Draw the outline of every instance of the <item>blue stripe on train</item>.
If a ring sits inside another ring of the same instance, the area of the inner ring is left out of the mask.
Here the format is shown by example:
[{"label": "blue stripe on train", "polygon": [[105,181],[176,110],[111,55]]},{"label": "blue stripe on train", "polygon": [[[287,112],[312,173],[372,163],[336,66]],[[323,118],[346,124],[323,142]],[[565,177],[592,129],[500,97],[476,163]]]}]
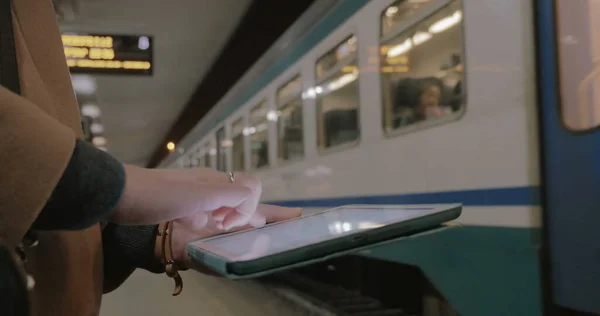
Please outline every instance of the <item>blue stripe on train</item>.
[{"label": "blue stripe on train", "polygon": [[355,204],[422,204],[445,203],[461,203],[466,206],[536,206],[540,205],[540,196],[539,187],[535,186],[528,186],[524,187],[514,187],[482,189],[436,192],[370,196],[355,196],[327,198],[275,201],[268,201],[265,203],[283,206],[294,207],[334,207],[342,205]]}]

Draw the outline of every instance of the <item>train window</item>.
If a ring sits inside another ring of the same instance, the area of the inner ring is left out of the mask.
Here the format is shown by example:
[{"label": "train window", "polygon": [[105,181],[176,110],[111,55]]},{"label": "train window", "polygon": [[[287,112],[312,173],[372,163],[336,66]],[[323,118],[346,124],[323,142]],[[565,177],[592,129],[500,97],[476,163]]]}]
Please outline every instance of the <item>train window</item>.
[{"label": "train window", "polygon": [[401,32],[393,38],[381,44],[380,50],[381,56],[381,69],[383,100],[383,125],[386,133],[423,122],[445,122],[447,118],[456,117],[451,114],[461,111],[464,103],[463,74],[463,33],[461,25],[462,17],[462,12],[459,1],[453,1],[414,26]]},{"label": "train window", "polygon": [[283,161],[290,161],[303,159],[304,153],[303,130],[303,102],[301,97],[302,91],[301,76],[297,76],[278,89],[276,97],[278,109],[276,113],[277,122],[278,154],[279,159]]},{"label": "train window", "polygon": [[199,162],[199,155],[196,153],[190,156],[190,165],[189,163],[190,168],[194,168],[198,166]]},{"label": "train window", "polygon": [[[359,105],[359,95],[358,86],[359,71],[357,65],[357,56],[356,52],[357,40],[355,36],[351,36],[331,51],[319,59],[316,66],[317,84],[314,88],[309,89],[306,94],[316,97],[317,113],[317,136],[319,151],[358,141],[359,133],[358,111]],[[324,60],[332,60],[332,51],[336,57],[336,62],[329,62],[330,68],[323,65]]]},{"label": "train window", "polygon": [[216,169],[220,171],[227,171],[226,168],[226,146],[225,131],[224,127],[221,127],[216,133]]},{"label": "train window", "polygon": [[190,156],[188,155],[182,157],[182,167],[186,169],[191,168],[192,165]]},{"label": "train window", "polygon": [[210,143],[206,143],[204,147],[203,156],[204,154],[204,166],[208,168],[211,168],[211,150]]},{"label": "train window", "polygon": [[244,143],[243,128],[244,126],[242,117],[236,121],[232,125],[232,171],[244,171]]},{"label": "train window", "polygon": [[198,152],[197,162],[196,167],[200,168],[205,167],[205,161],[204,150],[202,149],[201,148]]},{"label": "train window", "polygon": [[571,131],[582,131],[592,129],[600,126],[600,39],[600,25],[596,17],[600,14],[600,3],[596,1],[574,1],[557,0],[556,3],[559,69],[560,73],[561,105],[561,114],[564,125]]},{"label": "train window", "polygon": [[351,59],[356,57],[357,45],[357,40],[356,36],[352,35],[339,44],[333,49],[328,52],[319,59],[316,64],[316,74],[317,80],[323,79],[325,77],[338,66],[344,62]]},{"label": "train window", "polygon": [[302,83],[301,78],[298,74],[295,77],[286,83],[277,90],[276,97],[276,102],[279,106],[287,103],[290,99],[300,97],[302,90]]},{"label": "train window", "polygon": [[388,7],[381,13],[381,36],[384,37],[392,32],[403,22],[434,2],[430,0],[399,0]]},{"label": "train window", "polygon": [[256,169],[269,165],[268,144],[268,122],[267,117],[269,110],[267,101],[263,101],[250,110],[250,126],[245,133],[250,136],[251,150],[251,168]]},{"label": "train window", "polygon": [[202,146],[197,150],[196,157],[196,167],[201,168],[205,167],[206,165],[206,154],[207,154],[206,150],[207,150],[205,146],[204,145],[200,145]]}]

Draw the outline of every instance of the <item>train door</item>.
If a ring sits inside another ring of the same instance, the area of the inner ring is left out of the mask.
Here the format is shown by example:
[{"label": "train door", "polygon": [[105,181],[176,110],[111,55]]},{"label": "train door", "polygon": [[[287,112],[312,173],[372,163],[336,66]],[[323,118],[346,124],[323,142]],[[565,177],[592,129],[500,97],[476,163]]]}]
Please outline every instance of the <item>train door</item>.
[{"label": "train door", "polygon": [[544,241],[542,261],[545,272],[547,306],[553,311],[566,309],[589,312],[600,312],[600,210],[600,0],[536,0],[537,30],[538,93],[539,99],[542,172]]}]

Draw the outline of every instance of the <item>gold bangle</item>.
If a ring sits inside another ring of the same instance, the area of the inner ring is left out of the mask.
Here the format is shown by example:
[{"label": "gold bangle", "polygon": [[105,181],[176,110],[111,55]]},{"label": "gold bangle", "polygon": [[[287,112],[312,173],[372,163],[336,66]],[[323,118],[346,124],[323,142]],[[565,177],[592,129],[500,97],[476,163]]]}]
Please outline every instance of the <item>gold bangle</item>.
[{"label": "gold bangle", "polygon": [[175,263],[172,252],[172,240],[173,224],[171,220],[158,226],[157,239],[156,256],[161,259],[161,264],[164,265],[166,275],[170,278],[174,279],[175,285],[172,295],[175,296],[179,295],[182,291],[183,287],[183,282],[179,272],[182,269]]}]

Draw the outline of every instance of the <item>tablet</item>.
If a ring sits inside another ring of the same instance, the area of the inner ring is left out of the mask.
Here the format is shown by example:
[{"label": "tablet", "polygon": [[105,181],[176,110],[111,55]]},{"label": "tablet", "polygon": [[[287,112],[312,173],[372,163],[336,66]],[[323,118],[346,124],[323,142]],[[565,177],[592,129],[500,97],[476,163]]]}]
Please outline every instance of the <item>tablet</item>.
[{"label": "tablet", "polygon": [[272,223],[262,227],[194,241],[187,245],[188,254],[194,262],[208,267],[225,276],[248,276],[264,273],[275,269],[321,258],[337,253],[430,229],[459,217],[462,210],[462,204],[443,204],[437,205],[348,205],[285,221]]}]

